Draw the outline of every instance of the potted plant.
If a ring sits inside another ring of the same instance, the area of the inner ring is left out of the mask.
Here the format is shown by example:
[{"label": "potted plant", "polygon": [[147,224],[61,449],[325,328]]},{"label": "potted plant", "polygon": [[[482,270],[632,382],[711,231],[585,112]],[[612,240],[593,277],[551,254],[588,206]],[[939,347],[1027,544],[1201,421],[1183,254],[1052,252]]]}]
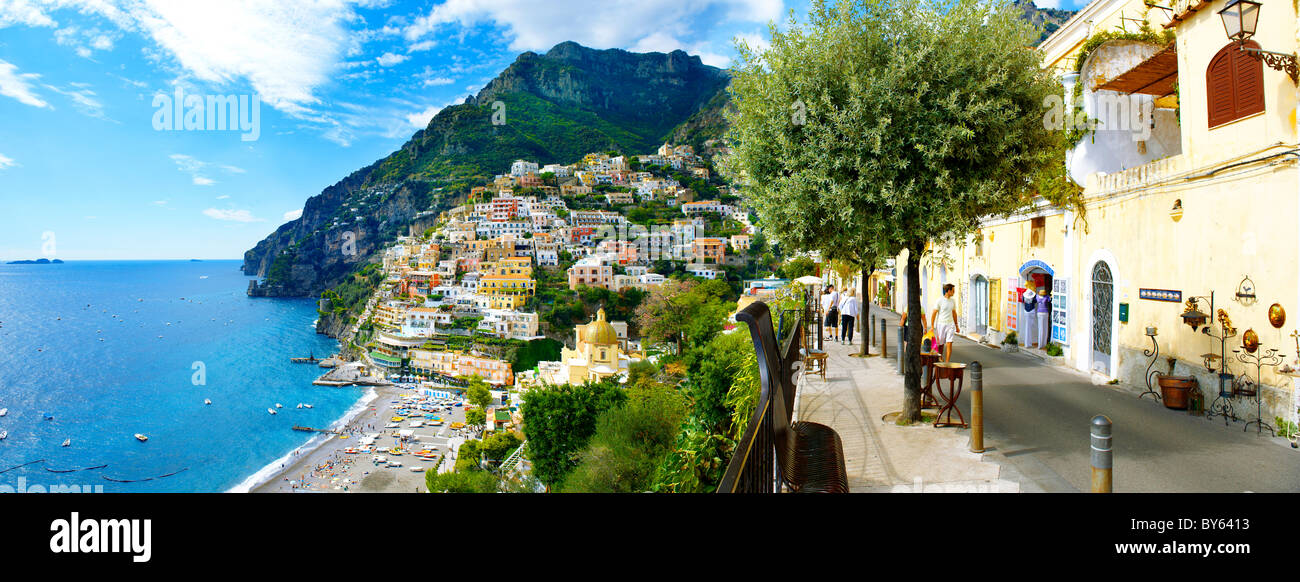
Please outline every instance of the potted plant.
[{"label": "potted plant", "polygon": [[1018,346],[1017,333],[1013,330],[1008,333],[1002,341],[1005,351],[1009,353],[1014,353],[1018,351]]},{"label": "potted plant", "polygon": [[1189,392],[1198,386],[1197,378],[1190,376],[1174,376],[1172,372],[1176,361],[1173,357],[1166,358],[1169,368],[1169,373],[1157,375],[1157,380],[1161,393],[1162,402],[1168,408],[1176,410],[1186,410],[1189,403]]}]

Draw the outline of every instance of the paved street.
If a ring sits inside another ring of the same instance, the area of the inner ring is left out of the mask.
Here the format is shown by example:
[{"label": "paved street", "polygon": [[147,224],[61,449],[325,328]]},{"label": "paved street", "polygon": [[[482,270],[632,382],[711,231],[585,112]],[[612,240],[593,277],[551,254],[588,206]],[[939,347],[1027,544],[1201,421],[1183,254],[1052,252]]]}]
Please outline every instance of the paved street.
[{"label": "paved street", "polygon": [[[1009,354],[960,337],[953,350],[953,361],[980,361],[984,368],[986,447],[1046,491],[1087,491],[1090,486],[1089,453],[1089,420],[1096,414],[1106,414],[1114,424],[1114,487],[1116,492],[1300,492],[1300,453],[1279,439],[1243,431],[1244,422],[1234,422],[1225,427],[1221,418],[1210,420],[1167,409],[1149,397],[1140,400],[1135,393],[1115,387],[1094,385],[1082,373],[1053,366],[1024,353]],[[963,411],[969,414],[969,391],[964,391],[960,400]],[[1036,490],[1022,482],[1022,491]]]}]

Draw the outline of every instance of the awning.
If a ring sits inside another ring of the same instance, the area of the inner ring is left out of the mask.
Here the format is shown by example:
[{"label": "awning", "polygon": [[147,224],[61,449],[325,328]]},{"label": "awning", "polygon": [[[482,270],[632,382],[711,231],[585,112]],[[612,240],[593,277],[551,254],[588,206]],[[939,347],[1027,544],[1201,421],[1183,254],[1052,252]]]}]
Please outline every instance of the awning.
[{"label": "awning", "polygon": [[1128,94],[1145,94],[1160,97],[1174,93],[1174,85],[1177,81],[1178,67],[1176,44],[1171,42],[1167,47],[1131,69],[1098,87],[1098,90],[1108,90]]}]

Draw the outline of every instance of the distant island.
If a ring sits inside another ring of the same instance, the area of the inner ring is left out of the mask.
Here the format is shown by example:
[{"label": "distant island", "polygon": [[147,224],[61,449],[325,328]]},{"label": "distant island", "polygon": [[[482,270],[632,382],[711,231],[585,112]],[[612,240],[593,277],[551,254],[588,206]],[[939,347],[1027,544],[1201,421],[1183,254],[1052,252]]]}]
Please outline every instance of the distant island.
[{"label": "distant island", "polygon": [[57,259],[52,260],[43,258],[36,260],[23,260],[11,261],[6,264],[63,264],[64,261]]}]

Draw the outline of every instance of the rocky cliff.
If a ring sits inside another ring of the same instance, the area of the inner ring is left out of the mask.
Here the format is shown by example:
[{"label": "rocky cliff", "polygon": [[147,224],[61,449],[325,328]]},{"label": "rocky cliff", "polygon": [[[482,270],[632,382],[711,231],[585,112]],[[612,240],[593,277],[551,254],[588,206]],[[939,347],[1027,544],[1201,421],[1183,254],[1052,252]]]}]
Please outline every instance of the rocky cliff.
[{"label": "rocky cliff", "polygon": [[629,154],[649,153],[676,134],[682,124],[718,102],[730,77],[725,71],[709,66],[680,50],[669,53],[633,53],[617,49],[597,50],[566,41],[542,55],[526,52],[467,102],[443,109],[398,151],[352,174],[307,200],[302,217],[285,224],[244,254],[243,273],[265,278],[249,287],[250,296],[314,296],[336,285],[360,266],[378,260],[375,253],[395,238],[431,227],[438,214],[459,202],[468,189],[507,171],[512,160],[523,158],[542,163],[570,163],[593,151],[619,151]]}]

